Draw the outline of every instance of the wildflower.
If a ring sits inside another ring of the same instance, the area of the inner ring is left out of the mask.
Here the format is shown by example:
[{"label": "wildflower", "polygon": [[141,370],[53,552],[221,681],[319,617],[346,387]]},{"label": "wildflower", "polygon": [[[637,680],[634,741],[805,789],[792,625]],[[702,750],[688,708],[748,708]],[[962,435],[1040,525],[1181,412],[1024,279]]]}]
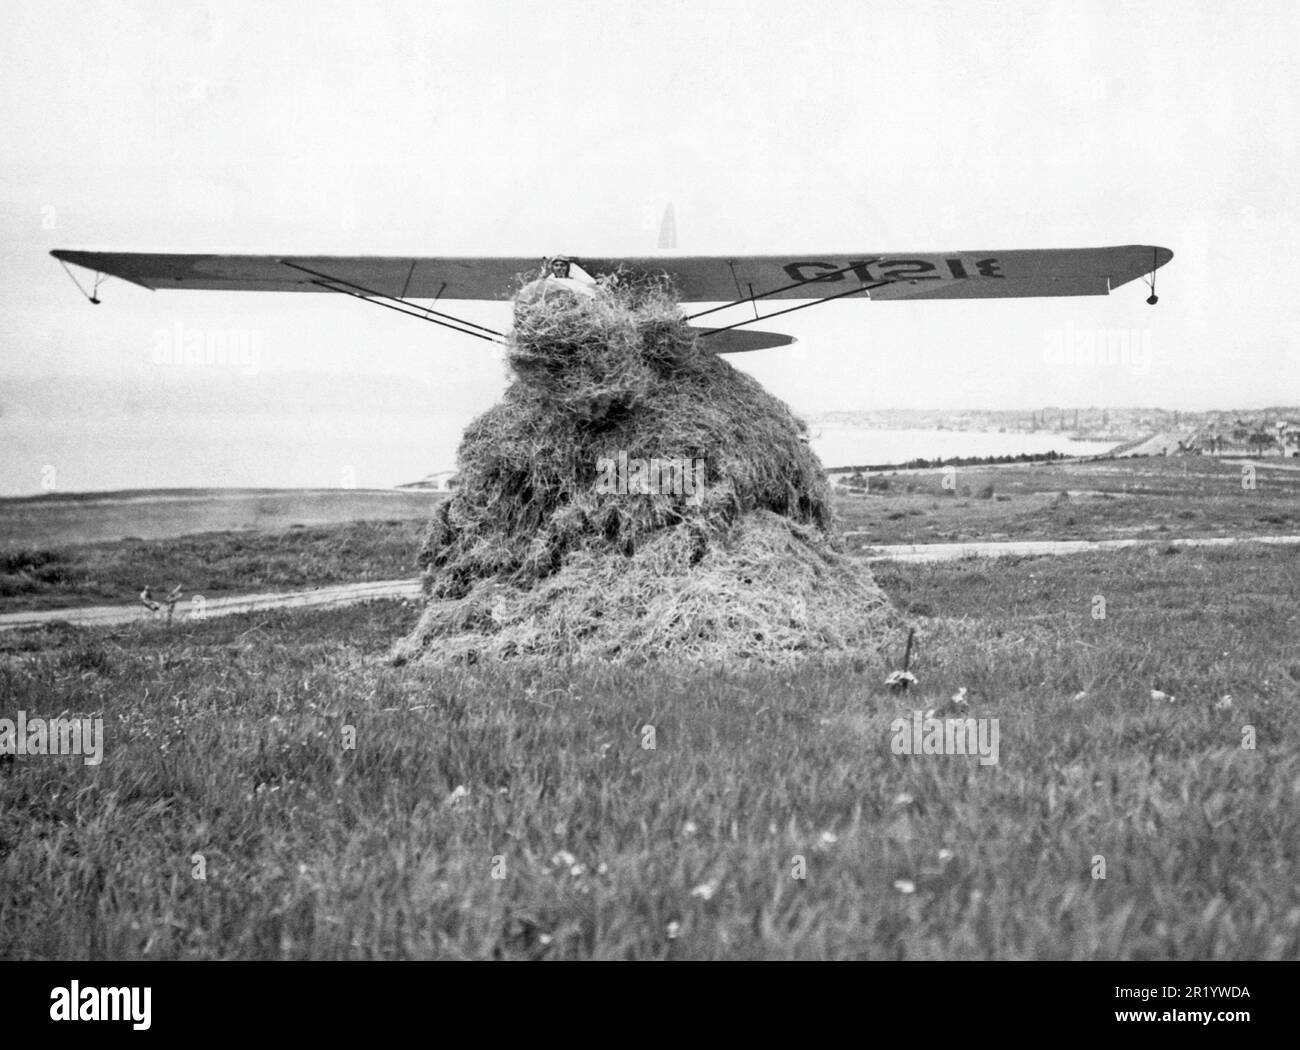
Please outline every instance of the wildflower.
[{"label": "wildflower", "polygon": [[692,889],[690,895],[705,901],[710,900],[716,893],[719,887],[719,882],[715,879],[701,884]]}]

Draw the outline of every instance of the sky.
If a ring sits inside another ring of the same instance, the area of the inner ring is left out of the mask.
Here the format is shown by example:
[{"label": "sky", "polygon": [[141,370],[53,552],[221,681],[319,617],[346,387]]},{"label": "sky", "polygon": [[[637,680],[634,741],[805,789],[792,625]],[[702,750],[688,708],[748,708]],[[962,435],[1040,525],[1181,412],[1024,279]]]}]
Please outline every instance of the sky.
[{"label": "sky", "polygon": [[[1106,298],[827,304],[772,324],[799,337],[795,346],[730,359],[803,412],[885,408],[1025,408],[1086,405],[1249,408],[1300,400],[1297,192],[1299,4],[1279,2],[818,3],[554,2],[541,3],[124,2],[12,4],[0,45],[0,377],[22,377],[58,403],[87,382],[122,390],[205,380],[154,354],[161,333],[195,330],[254,334],[257,364],[231,367],[249,389],[301,372],[391,380],[460,425],[497,401],[506,378],[492,347],[342,297],[149,291],[110,280],[90,307],[48,253],[51,248],[409,254],[643,254],[654,247],[664,205],[675,204],[679,249],[691,253],[902,253],[1143,243],[1171,247],[1176,257],[1157,275],[1158,307],[1137,282]],[[462,313],[489,325],[508,323],[507,306],[474,303]],[[1080,349],[1098,339],[1113,349],[1098,362]]]}]

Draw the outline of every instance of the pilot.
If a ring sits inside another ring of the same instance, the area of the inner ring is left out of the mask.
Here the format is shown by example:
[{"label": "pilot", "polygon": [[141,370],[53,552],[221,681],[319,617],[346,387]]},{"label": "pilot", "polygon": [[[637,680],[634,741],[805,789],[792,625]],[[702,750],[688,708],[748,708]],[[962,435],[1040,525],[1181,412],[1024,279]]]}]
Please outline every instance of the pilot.
[{"label": "pilot", "polygon": [[567,256],[557,255],[546,260],[543,267],[546,283],[555,283],[582,297],[593,298],[596,293],[596,281],[579,265]]}]

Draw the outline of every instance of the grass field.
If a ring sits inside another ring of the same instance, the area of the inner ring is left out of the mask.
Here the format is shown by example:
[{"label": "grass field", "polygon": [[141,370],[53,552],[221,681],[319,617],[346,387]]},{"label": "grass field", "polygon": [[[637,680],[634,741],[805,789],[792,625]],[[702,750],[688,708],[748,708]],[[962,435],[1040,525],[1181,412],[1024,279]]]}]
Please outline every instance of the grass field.
[{"label": "grass field", "polygon": [[[1211,552],[1152,549],[1100,555],[879,567],[880,582],[918,622],[917,691],[900,697],[882,688],[883,667],[815,666],[783,674],[612,667],[443,671],[388,667],[380,658],[418,613],[400,603],[88,632],[54,628],[0,635],[0,716],[102,715],[106,742],[103,764],[32,755],[0,760],[0,956],[28,958],[707,958],[714,957],[1025,958],[1293,958],[1300,955],[1300,649],[1300,561],[1290,552],[1251,545]],[[1000,760],[893,754],[890,721],[942,701],[966,686],[972,717],[1000,720]]]},{"label": "grass field", "polygon": [[147,583],[158,597],[177,584],[184,585],[187,600],[198,593],[208,598],[283,589],[409,577],[418,574],[415,558],[428,523],[422,520],[360,522],[262,532],[216,532],[153,540],[141,539],[0,551],[0,612],[66,608],[90,604],[131,602]]},{"label": "grass field", "polygon": [[[873,477],[867,495],[841,493],[835,506],[846,531],[864,533],[846,540],[850,548],[881,544],[1038,539],[1107,539],[1300,534],[1300,471],[1261,468],[1253,490],[1242,489],[1241,467],[1207,458],[1151,459],[1063,465],[958,468],[948,489],[940,472]],[[414,576],[415,558],[432,506],[445,496],[438,493],[397,494],[402,515],[387,520],[329,521],[331,515],[355,513],[367,496],[345,491],[307,494],[298,500],[272,498],[219,500],[222,515],[276,509],[258,529],[79,543],[40,543],[0,546],[0,613],[133,601],[145,583],[160,593],[180,583],[188,594],[209,597]],[[78,502],[64,498],[55,535],[96,534],[84,521],[101,515],[99,502],[81,506],[82,524],[68,515]],[[163,533],[166,516],[177,513],[171,500],[143,505],[139,520],[117,519],[112,528],[146,527]],[[51,514],[53,504],[0,500],[0,529],[10,526],[24,506],[39,505],[39,515]],[[197,525],[196,495],[173,527]],[[290,527],[294,514],[322,520],[324,524]],[[15,532],[31,537],[38,527],[28,522]]]},{"label": "grass field", "polygon": [[446,493],[421,489],[298,489],[280,490],[215,488],[211,489],[151,490],[98,493],[53,493],[41,496],[0,499],[0,555],[26,549],[131,540],[170,539],[191,534],[232,531],[272,531],[369,521],[428,520]]},{"label": "grass field", "polygon": [[1272,465],[1257,468],[1251,489],[1243,488],[1242,466],[1207,457],[1158,457],[1077,464],[956,468],[946,482],[941,472],[907,473],[871,477],[867,494],[846,494],[836,505],[846,529],[868,533],[849,541],[854,544],[955,542],[971,540],[1089,540],[1176,536],[1240,536],[1300,533],[1300,471]]}]

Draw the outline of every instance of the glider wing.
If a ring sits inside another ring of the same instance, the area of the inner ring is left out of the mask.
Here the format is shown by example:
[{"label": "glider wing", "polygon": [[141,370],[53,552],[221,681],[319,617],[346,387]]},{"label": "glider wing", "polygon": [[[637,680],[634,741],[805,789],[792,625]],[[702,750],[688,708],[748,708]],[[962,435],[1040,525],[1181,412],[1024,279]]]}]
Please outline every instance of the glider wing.
[{"label": "glider wing", "polygon": [[[670,276],[684,302],[725,302],[758,299],[820,299],[862,287],[871,299],[944,299],[1100,295],[1164,266],[1173,252],[1156,246],[1133,245],[1103,248],[862,254],[814,253],[742,256],[666,255],[574,258],[595,277],[621,270]],[[509,300],[518,289],[521,275],[536,275],[541,259],[518,256],[292,256],[107,252],[55,250],[57,259],[153,289],[256,291],[336,291],[342,286],[396,299],[473,300]]]}]

